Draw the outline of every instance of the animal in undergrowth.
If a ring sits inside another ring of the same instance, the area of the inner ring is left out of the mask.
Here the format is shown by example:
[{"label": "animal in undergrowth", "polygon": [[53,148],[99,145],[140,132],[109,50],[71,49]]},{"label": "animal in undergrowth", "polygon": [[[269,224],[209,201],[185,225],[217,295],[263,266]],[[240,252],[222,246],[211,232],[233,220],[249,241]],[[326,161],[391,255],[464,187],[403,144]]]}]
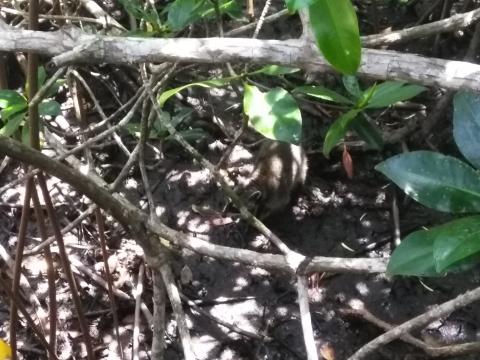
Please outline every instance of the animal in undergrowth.
[{"label": "animal in undergrowth", "polygon": [[307,157],[304,149],[300,146],[289,143],[267,139],[263,139],[257,155],[253,169],[243,192],[249,208],[253,211],[261,218],[265,218],[272,214],[285,208],[290,202],[291,196],[293,191],[305,183],[308,168]]}]

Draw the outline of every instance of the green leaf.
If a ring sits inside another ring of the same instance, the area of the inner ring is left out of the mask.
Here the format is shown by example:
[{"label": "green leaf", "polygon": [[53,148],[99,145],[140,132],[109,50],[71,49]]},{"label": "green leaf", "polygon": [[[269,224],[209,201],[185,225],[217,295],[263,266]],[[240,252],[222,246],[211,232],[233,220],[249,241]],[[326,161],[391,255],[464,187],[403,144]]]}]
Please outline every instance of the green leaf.
[{"label": "green leaf", "polygon": [[[240,18],[242,15],[242,8],[239,2],[235,0],[219,0],[219,9],[221,14],[225,13],[234,18]],[[196,0],[201,2],[198,12],[199,18],[205,17],[208,18],[215,18],[215,9],[212,1]]]},{"label": "green leaf", "polygon": [[383,147],[384,144],[383,139],[381,134],[374,125],[373,125],[363,117],[358,117],[352,124],[352,128],[368,145],[374,149],[379,150]]},{"label": "green leaf", "polygon": [[442,276],[448,272],[454,272],[463,271],[469,269],[474,263],[478,262],[479,249],[478,234],[480,230],[480,216],[475,216],[454,220],[448,223],[434,227],[428,230],[421,230],[410,234],[403,240],[398,248],[394,251],[387,267],[387,274],[394,275],[435,276]]},{"label": "green leaf", "polygon": [[56,95],[57,94],[60,87],[61,86],[65,83],[65,80],[63,79],[57,79],[48,89],[46,92],[45,98],[50,98]]},{"label": "green leaf", "polygon": [[169,122],[174,128],[178,130],[178,127],[187,120],[191,120],[192,110],[188,108],[182,108],[172,116],[167,111],[161,111],[161,118],[157,118],[153,123],[153,129],[151,129],[156,131],[157,138],[162,138],[168,135],[168,131],[164,124],[165,122]]},{"label": "green leaf", "polygon": [[[131,135],[137,138],[141,137],[140,136],[140,132],[141,128],[140,123],[136,123],[128,122],[124,127],[128,132]],[[151,133],[153,132],[152,130]]]},{"label": "green leaf", "polygon": [[[38,87],[41,87],[44,83],[47,78],[47,75],[44,67],[40,66],[38,69],[37,76],[37,83]],[[28,93],[29,89],[29,83],[27,82],[25,86],[25,93]]]},{"label": "green leaf", "polygon": [[171,117],[171,124],[176,128],[186,121],[191,121],[192,119],[193,112],[192,108],[182,107]]},{"label": "green leaf", "polygon": [[416,96],[420,93],[426,90],[426,88],[422,86],[414,85],[409,85],[402,82],[394,81],[388,81],[383,83],[376,86],[376,91],[375,91],[366,108],[380,108],[387,107],[397,102],[406,100],[412,98]]},{"label": "green leaf", "polygon": [[128,14],[139,20],[143,19],[144,13],[144,12],[143,8],[141,4],[138,0],[119,0],[120,3]]},{"label": "green leaf", "polygon": [[454,100],[453,134],[456,143],[463,156],[474,166],[478,169],[480,169],[480,99],[478,95],[470,92],[460,92],[455,95]]},{"label": "green leaf", "polygon": [[39,104],[39,114],[42,116],[46,116],[48,115],[54,117],[60,114],[61,112],[61,107],[59,103],[53,100],[49,100],[43,102]]},{"label": "green leaf", "polygon": [[[126,11],[133,17],[138,20],[144,20],[147,24],[146,28],[153,28],[156,30],[160,29],[161,23],[157,11],[149,7],[145,9],[143,3],[137,0],[119,0],[119,1]],[[149,32],[149,34],[153,34],[156,32]]]},{"label": "green leaf", "polygon": [[38,86],[41,87],[45,82],[47,78],[47,74],[44,67],[43,66],[39,66],[37,76],[38,82]]},{"label": "green leaf", "polygon": [[294,68],[282,66],[274,65],[269,65],[253,72],[249,73],[249,75],[262,74],[266,75],[275,76],[289,74],[294,73],[300,71],[298,68]]},{"label": "green leaf", "polygon": [[26,99],[22,95],[17,92],[13,90],[5,89],[1,90],[0,91],[0,108],[5,108],[16,105],[23,104],[26,108],[27,103]]},{"label": "green leaf", "polygon": [[343,73],[352,75],[355,74],[360,64],[361,52],[361,47],[357,17],[352,4],[350,0],[315,0],[309,7],[309,15],[312,29],[318,45],[326,59],[334,68]]},{"label": "green leaf", "polygon": [[328,158],[330,153],[333,148],[345,135],[349,129],[353,120],[355,119],[360,111],[359,109],[353,109],[344,114],[333,123],[328,130],[325,139],[323,147],[323,152],[324,156]]},{"label": "green leaf", "polygon": [[438,276],[433,255],[434,244],[435,240],[433,236],[430,235],[430,231],[421,230],[410,234],[406,237],[394,251],[387,266],[387,275],[429,276]]},{"label": "green leaf", "polygon": [[394,156],[377,165],[376,169],[388,177],[402,189],[409,196],[424,205],[440,211],[457,213],[480,212],[480,175],[472,168],[465,163],[455,158],[428,151],[417,151]]},{"label": "green leaf", "polygon": [[202,6],[204,5],[205,1],[191,0],[175,0],[169,7],[168,12],[168,16],[167,21],[173,31],[179,31],[197,20],[201,17]]},{"label": "green leaf", "polygon": [[285,1],[289,12],[292,13],[296,11],[297,10],[308,7],[309,5],[313,3],[314,0],[287,0]]},{"label": "green leaf", "polygon": [[480,216],[475,216],[458,219],[431,229],[429,235],[435,239],[433,255],[435,260],[437,272],[442,272],[452,266],[469,259],[477,257],[480,253]]},{"label": "green leaf", "polygon": [[7,121],[14,115],[18,113],[23,112],[22,113],[26,111],[27,106],[26,102],[25,104],[19,103],[20,104],[15,104],[8,107],[0,111],[0,118],[5,121]]},{"label": "green leaf", "polygon": [[364,109],[369,102],[373,96],[376,90],[376,84],[373,85],[373,86],[369,88],[362,92],[362,93],[358,99],[356,105],[354,106],[358,109]]},{"label": "green leaf", "polygon": [[359,79],[355,76],[349,75],[345,75],[343,76],[342,77],[342,81],[344,86],[348,93],[356,99],[358,100],[362,95],[363,91],[360,88],[360,86],[358,80]]},{"label": "green leaf", "polygon": [[301,86],[296,88],[291,92],[296,93],[302,93],[312,97],[327,101],[341,103],[339,104],[353,105],[353,101],[341,95],[334,91],[324,87],[320,86]]},{"label": "green leaf", "polygon": [[[229,2],[229,6],[231,3],[231,7],[225,8],[224,12],[233,19],[240,21],[244,19],[243,16],[243,9],[240,2],[236,0],[233,0]],[[221,12],[222,11],[222,7],[220,7]]]},{"label": "green leaf", "polygon": [[280,88],[275,88],[266,93],[262,93],[257,87],[245,84],[243,105],[245,114],[249,117],[249,123],[253,128],[266,137],[272,139],[291,143],[295,144],[299,144],[301,139],[302,121],[301,113],[295,100],[288,92]]},{"label": "green leaf", "polygon": [[21,112],[16,114],[12,116],[0,130],[0,135],[8,137],[14,134],[17,130],[21,124],[24,119],[25,115],[25,112]]},{"label": "green leaf", "polygon": [[215,79],[192,83],[168,90],[162,93],[158,98],[159,105],[162,107],[169,98],[174,95],[183,90],[191,87],[196,86],[207,88],[211,88],[220,87],[227,85],[233,80],[240,78],[240,76],[235,76],[233,77],[229,77],[221,79]]},{"label": "green leaf", "polygon": [[153,31],[146,31],[140,30],[136,30],[134,31],[127,31],[129,32],[125,33],[125,36],[132,37],[153,38],[159,34],[159,32]]}]

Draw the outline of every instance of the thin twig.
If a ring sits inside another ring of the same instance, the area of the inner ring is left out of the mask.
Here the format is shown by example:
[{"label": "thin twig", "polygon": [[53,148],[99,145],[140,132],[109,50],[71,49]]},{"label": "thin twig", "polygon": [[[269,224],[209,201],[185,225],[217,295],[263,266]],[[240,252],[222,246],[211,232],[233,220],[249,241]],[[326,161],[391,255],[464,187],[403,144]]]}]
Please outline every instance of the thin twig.
[{"label": "thin twig", "polygon": [[152,268],[153,297],[154,315],[153,313],[154,319],[152,333],[152,337],[151,356],[152,360],[158,360],[163,359],[164,355],[165,343],[166,309],[166,289],[161,276],[158,270]]},{"label": "thin twig", "polygon": [[[138,107],[142,102],[146,95],[143,90],[142,93],[136,100],[134,105],[122,119],[120,122],[98,135],[94,137],[89,139],[76,147],[70,150],[66,151],[61,155],[56,157],[55,159],[60,161],[63,160],[69,156],[75,154],[80,151],[84,150],[99,141],[103,140],[117,130],[128,124],[135,114]],[[39,170],[33,170],[6,185],[0,188],[0,194],[17,185],[25,181],[29,178],[39,173]]]},{"label": "thin twig", "polygon": [[[104,28],[108,28],[112,26],[120,30],[124,31],[126,29],[122,26],[118,26],[118,24],[113,22],[108,22],[108,18],[101,18],[97,19],[93,18],[77,16],[57,15],[39,14],[39,19],[56,20],[67,20],[71,22],[81,22],[92,23],[100,25]],[[6,6],[0,6],[0,12],[26,17],[28,17],[29,13],[5,7]]]},{"label": "thin twig", "polygon": [[104,264],[105,276],[107,281],[110,303],[113,319],[113,324],[118,344],[118,350],[120,357],[120,359],[124,359],[123,349],[121,345],[122,344],[120,336],[119,328],[119,324],[116,301],[113,289],[113,282],[108,261],[109,258],[107,250],[105,234],[105,228],[104,221],[102,215],[101,210],[97,208],[95,212],[96,219],[98,230],[98,236],[102,251],[102,255]]},{"label": "thin twig", "polygon": [[46,208],[59,250],[60,258],[62,265],[71,293],[74,305],[78,318],[79,324],[83,334],[85,346],[87,351],[87,356],[88,360],[94,360],[95,358],[89,332],[89,328],[87,325],[82,306],[82,302],[79,296],[76,284],[70,265],[64,241],[48,190],[45,178],[41,172],[38,176],[38,181],[43,197]]},{"label": "thin twig", "polygon": [[[15,298],[13,293],[11,289],[5,281],[0,276],[0,288],[2,292],[6,294],[6,297],[12,301],[16,302],[18,309],[22,314],[26,320],[30,329],[36,334],[40,342],[47,350],[53,359],[58,360],[54,350],[47,341],[43,335],[41,329],[39,329],[22,303],[19,298]],[[12,349],[12,356],[13,354],[13,347]],[[10,344],[11,347],[14,344]]]},{"label": "thin twig", "polygon": [[[400,337],[400,339],[423,350],[432,357],[458,356],[476,353],[480,352],[480,342],[475,342],[459,344],[455,344],[447,346],[433,347],[425,342],[418,339],[409,334],[405,334]],[[346,315],[360,317],[386,331],[392,330],[395,326],[380,319],[364,308],[354,309],[341,309],[339,313]]]},{"label": "thin twig", "polygon": [[[23,206],[15,257],[15,262],[12,289],[13,294],[10,305],[10,314],[11,318],[10,329],[10,339],[12,350],[12,360],[17,360],[17,345],[16,330],[18,318],[17,317],[17,306],[14,299],[18,298],[20,282],[20,277],[25,246],[25,240],[28,222],[30,215],[30,202],[34,185],[33,179],[26,180],[26,187],[24,197],[24,208]],[[38,88],[38,55],[32,52],[28,52],[28,62],[27,81],[29,85],[28,90],[27,98],[32,100]],[[29,142],[32,148],[39,149],[39,122],[38,105],[35,104],[28,107]],[[39,0],[29,0],[30,11],[28,28],[31,30],[38,30]]]},{"label": "thin twig", "polygon": [[[107,123],[107,127],[111,127],[110,126],[107,120],[106,122],[107,117],[102,108],[98,100],[93,92],[91,88],[82,76],[76,70],[73,69],[69,71],[83,86],[89,95],[90,99],[93,101],[95,108],[102,119],[102,123],[103,122]],[[130,153],[128,149],[124,144],[121,138],[117,133],[118,132],[113,132],[112,135],[119,148],[123,151],[126,156],[129,157]],[[88,131],[88,124],[86,123],[81,127],[83,132]]]},{"label": "thin twig", "polygon": [[297,289],[298,299],[303,336],[307,354],[307,360],[317,360],[319,359],[315,342],[311,320],[311,316],[309,307],[308,286],[308,282],[306,276],[297,276],[296,282],[297,284]]},{"label": "thin twig", "polygon": [[193,301],[186,296],[182,293],[180,295],[183,301],[184,301],[196,311],[214,322],[219,324],[223,326],[231,331],[252,339],[269,342],[273,340],[273,338],[266,336],[260,335],[247,330],[242,329],[235,325],[227,322],[219,318],[212,315],[207,311],[204,310]]},{"label": "thin twig", "polygon": [[143,280],[145,267],[144,264],[140,264],[138,275],[137,284],[134,296],[135,298],[135,304],[134,323],[133,336],[132,343],[133,341],[132,352],[132,360],[139,360],[139,352],[140,318],[140,309],[141,299],[143,291]]},{"label": "thin twig", "polygon": [[234,148],[238,143],[240,139],[248,127],[248,117],[244,116],[243,119],[241,128],[237,131],[237,133],[232,141],[228,146],[227,148],[218,162],[215,166],[217,170],[221,168],[222,168],[225,163],[229,158]]},{"label": "thin twig", "polygon": [[[49,342],[51,347],[54,351],[56,350],[57,310],[55,274],[53,259],[50,246],[46,246],[44,250],[45,259],[47,267],[48,290],[49,306]],[[45,220],[36,188],[34,186],[32,193],[32,199],[39,230],[42,241],[46,241],[47,237],[47,233]],[[49,358],[52,360],[55,358],[49,353]]]},{"label": "thin twig", "polygon": [[480,287],[478,287],[440,305],[432,307],[432,309],[390,330],[366,344],[347,360],[359,360],[364,359],[381,346],[389,343],[394,340],[403,336],[437,319],[447,315],[480,299]]},{"label": "thin twig", "polygon": [[413,40],[419,38],[430,36],[446,32],[450,32],[470,26],[480,19],[480,8],[469,12],[457,14],[445,19],[396,31],[384,34],[380,34],[365,36],[361,37],[362,45],[369,47],[375,47],[383,45],[397,44]]},{"label": "thin twig", "polygon": [[191,339],[186,320],[185,314],[182,307],[180,295],[178,288],[175,283],[175,280],[171,269],[168,263],[160,260],[159,263],[163,263],[160,266],[160,271],[172,308],[177,324],[178,331],[180,336],[184,356],[186,360],[196,360]]},{"label": "thin twig", "polygon": [[[153,219],[155,216],[155,207],[149,181],[148,176],[146,169],[144,160],[145,154],[145,146],[148,136],[150,132],[150,124],[149,103],[148,99],[145,99],[143,104],[141,122],[140,129],[140,133],[138,159],[138,163],[145,192],[147,199],[149,211],[149,216]],[[142,65],[141,73],[144,82],[147,83],[147,77],[146,72],[145,65]],[[154,114],[152,110],[151,115]]]},{"label": "thin twig", "polygon": [[[70,260],[72,268],[77,274],[83,276],[87,276],[91,280],[102,288],[109,292],[109,286],[107,281],[106,281],[89,267],[85,266],[79,259],[74,256],[70,256]],[[112,294],[123,300],[131,300],[131,297],[126,293],[121,290],[117,289],[116,287],[112,286]]]},{"label": "thin twig", "polygon": [[252,37],[252,38],[256,39],[258,37],[259,33],[263,26],[265,19],[267,13],[269,9],[271,4],[271,0],[266,0],[261,14],[259,18],[253,34]]},{"label": "thin twig", "polygon": [[[256,20],[256,21],[229,31],[225,32],[225,37],[230,37],[246,32],[255,28],[260,20]],[[264,24],[266,23],[270,23],[280,19],[285,16],[289,15],[288,9],[284,9],[274,14],[264,17]]]},{"label": "thin twig", "polygon": [[12,360],[17,360],[17,340],[16,331],[18,323],[17,306],[17,302],[13,300],[19,297],[19,286],[23,255],[25,244],[26,233],[30,215],[30,202],[33,185],[33,179],[29,179],[26,184],[24,196],[24,200],[17,241],[15,261],[12,284],[12,294],[10,305],[10,340],[12,351]]},{"label": "thin twig", "polygon": [[[439,124],[441,119],[445,118],[446,109],[450,105],[455,93],[451,90],[447,90],[441,99],[437,100],[434,108],[431,112],[429,116],[422,122],[422,131],[417,134],[417,141],[420,137],[425,140],[425,135],[429,141],[432,136],[432,130]],[[467,51],[464,57],[464,61],[472,61],[475,55],[480,43],[480,23],[475,26],[474,32]]]}]

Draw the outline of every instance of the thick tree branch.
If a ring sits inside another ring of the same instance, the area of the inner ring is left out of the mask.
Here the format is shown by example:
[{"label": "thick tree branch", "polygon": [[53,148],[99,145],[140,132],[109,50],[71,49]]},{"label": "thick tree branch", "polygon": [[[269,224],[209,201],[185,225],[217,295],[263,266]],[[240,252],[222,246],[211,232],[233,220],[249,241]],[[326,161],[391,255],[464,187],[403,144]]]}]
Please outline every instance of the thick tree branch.
[{"label": "thick tree branch", "polygon": [[[0,40],[0,51],[30,51],[53,57],[52,62],[57,66],[73,63],[105,63],[178,62],[218,63],[237,62],[263,64],[276,64],[301,68],[307,71],[316,72],[332,71],[321,56],[313,43],[300,40],[262,40],[238,38],[234,40],[225,38],[189,39],[191,38],[157,39],[87,35],[74,28],[70,28],[55,32],[37,32],[24,30],[12,31],[3,31]],[[438,86],[454,90],[465,89],[480,91],[480,65],[467,62],[445,60],[383,50],[364,49],[362,51],[362,63],[358,74],[375,79],[393,79],[433,86]]]}]

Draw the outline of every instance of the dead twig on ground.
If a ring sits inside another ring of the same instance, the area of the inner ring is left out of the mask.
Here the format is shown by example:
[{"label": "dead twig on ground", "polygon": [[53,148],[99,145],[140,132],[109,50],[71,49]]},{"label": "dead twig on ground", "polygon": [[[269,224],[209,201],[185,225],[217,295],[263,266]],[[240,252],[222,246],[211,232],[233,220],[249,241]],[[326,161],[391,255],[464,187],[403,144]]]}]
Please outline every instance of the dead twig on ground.
[{"label": "dead twig on ground", "polygon": [[434,307],[430,310],[404,323],[393,328],[365,345],[351,356],[348,360],[357,360],[366,359],[369,354],[370,354],[381,346],[386,344],[411,332],[414,330],[426,325],[434,320],[438,319],[466,306],[473,302],[480,300],[480,287],[460,295],[453,299]]}]

